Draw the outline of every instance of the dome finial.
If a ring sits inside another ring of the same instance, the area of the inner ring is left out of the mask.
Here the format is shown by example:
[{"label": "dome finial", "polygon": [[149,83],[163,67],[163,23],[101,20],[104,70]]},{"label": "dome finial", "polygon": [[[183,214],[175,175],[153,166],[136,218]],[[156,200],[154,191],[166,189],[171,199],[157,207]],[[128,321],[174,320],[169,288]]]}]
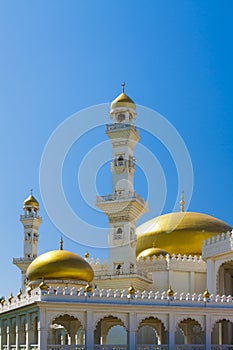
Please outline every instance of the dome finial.
[{"label": "dome finial", "polygon": [[122,87],[122,93],[124,93],[125,83],[124,81],[121,85]]},{"label": "dome finial", "polygon": [[60,250],[63,250],[63,241],[62,236],[61,234],[60,243]]},{"label": "dome finial", "polygon": [[181,192],[180,208],[181,212],[184,212],[185,208],[184,207],[185,203],[184,198],[184,191]]},{"label": "dome finial", "polygon": [[33,192],[33,189],[30,189],[30,193],[32,196]]}]

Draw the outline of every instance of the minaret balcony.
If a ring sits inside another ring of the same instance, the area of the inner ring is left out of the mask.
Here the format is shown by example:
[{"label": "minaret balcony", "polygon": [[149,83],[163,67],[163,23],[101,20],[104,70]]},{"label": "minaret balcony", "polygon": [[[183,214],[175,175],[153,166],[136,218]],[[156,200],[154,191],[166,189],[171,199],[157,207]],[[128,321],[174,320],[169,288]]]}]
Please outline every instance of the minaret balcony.
[{"label": "minaret balcony", "polygon": [[106,132],[113,131],[118,131],[120,129],[127,129],[135,131],[137,134],[138,132],[138,131],[136,127],[132,124],[126,123],[114,123],[112,124],[108,124],[106,125],[107,129],[106,127]]},{"label": "minaret balcony", "polygon": [[103,196],[96,196],[96,206],[102,210],[109,218],[109,222],[128,221],[135,220],[148,210],[147,202],[135,192],[126,193],[122,192],[116,192],[116,193]]}]

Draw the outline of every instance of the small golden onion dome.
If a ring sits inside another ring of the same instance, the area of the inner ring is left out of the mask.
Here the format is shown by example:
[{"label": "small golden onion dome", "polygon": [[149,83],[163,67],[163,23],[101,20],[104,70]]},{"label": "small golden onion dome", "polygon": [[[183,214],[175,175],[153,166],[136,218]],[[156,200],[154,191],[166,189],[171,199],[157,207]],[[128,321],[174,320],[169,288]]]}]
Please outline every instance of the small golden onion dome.
[{"label": "small golden onion dome", "polygon": [[203,298],[205,299],[209,299],[210,298],[210,294],[207,288],[203,294]]},{"label": "small golden onion dome", "polygon": [[86,251],[85,256],[86,259],[88,259],[90,255],[88,251]]},{"label": "small golden onion dome", "polygon": [[38,208],[39,207],[39,203],[36,199],[31,193],[28,198],[25,199],[24,203],[24,207],[34,207]]},{"label": "small golden onion dome", "polygon": [[92,286],[88,281],[88,283],[85,287],[85,292],[87,293],[91,293],[92,291]]},{"label": "small golden onion dome", "polygon": [[134,110],[136,110],[136,106],[133,100],[128,96],[124,93],[124,91],[125,83],[122,83],[122,93],[115,99],[114,100],[111,104],[111,109],[113,109],[121,107],[130,108]]},{"label": "small golden onion dome", "polygon": [[131,285],[128,289],[128,294],[130,295],[134,295],[136,291],[132,284]]},{"label": "small golden onion dome", "polygon": [[5,297],[2,297],[1,300],[1,305],[3,306],[5,302]]},{"label": "small golden onion dome", "polygon": [[170,285],[169,288],[167,291],[167,295],[169,298],[174,296],[174,292],[171,287]]},{"label": "small golden onion dome", "polygon": [[13,298],[13,296],[12,291],[8,299],[8,300],[10,304]]},{"label": "small golden onion dome", "polygon": [[52,280],[74,280],[85,281],[87,282],[92,280],[94,276],[94,273],[92,268],[88,262],[78,255],[68,251],[64,250],[54,250],[43,254],[37,257],[29,266],[26,273],[26,277],[31,281],[43,279]]},{"label": "small golden onion dome", "polygon": [[31,295],[31,293],[33,288],[30,286],[27,288],[27,292],[30,297]]},{"label": "small golden onion dome", "polygon": [[44,280],[39,284],[39,288],[42,290],[48,290],[48,286],[44,281]]},{"label": "small golden onion dome", "polygon": [[168,252],[162,249],[158,248],[148,248],[150,249],[146,249],[140,253],[137,257],[137,261],[138,260],[141,258],[145,259],[144,260],[148,257],[152,260],[153,256],[161,256],[159,255],[165,256],[169,253]]},{"label": "small golden onion dome", "polygon": [[137,235],[136,252],[137,257],[141,253],[147,249],[156,248],[163,250],[171,254],[202,255],[202,247],[203,241],[223,232],[231,231],[232,229],[230,225],[218,219],[208,215],[196,212],[175,212],[162,215],[152,219],[139,226],[136,231]]},{"label": "small golden onion dome", "polygon": [[17,295],[17,299],[18,297],[19,301],[22,295],[22,291],[21,288]]}]

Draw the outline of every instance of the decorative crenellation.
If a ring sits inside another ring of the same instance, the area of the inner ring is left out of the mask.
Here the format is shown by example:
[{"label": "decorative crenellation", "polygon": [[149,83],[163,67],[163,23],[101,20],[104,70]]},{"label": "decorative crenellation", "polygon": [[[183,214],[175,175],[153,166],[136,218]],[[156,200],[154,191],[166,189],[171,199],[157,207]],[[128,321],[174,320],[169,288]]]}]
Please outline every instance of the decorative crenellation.
[{"label": "decorative crenellation", "polygon": [[233,250],[233,229],[231,232],[229,231],[225,233],[224,232],[215,236],[211,238],[208,238],[208,240],[204,240],[202,250],[202,254],[203,258],[205,258],[210,257],[215,255],[219,255],[223,253],[229,252]]},{"label": "decorative crenellation", "polygon": [[216,304],[221,304],[225,303],[224,307],[233,308],[233,297],[224,295],[215,295],[211,294],[207,300],[202,294],[192,293],[180,293],[174,292],[171,299],[167,291],[160,292],[158,291],[135,291],[134,295],[129,294],[128,290],[101,289],[95,288],[91,292],[87,292],[84,287],[80,288],[70,287],[63,287],[63,286],[55,288],[51,286],[46,290],[41,290],[40,288],[36,288],[29,293],[23,293],[20,299],[16,297],[12,297],[11,301],[5,300],[1,304],[0,309],[0,313],[40,301],[57,301],[88,303],[92,298],[92,304],[96,302],[98,304],[99,302],[103,303],[128,304],[130,298],[130,302],[140,305],[146,304],[147,305],[154,304],[152,305],[177,306],[200,306],[220,307]]},{"label": "decorative crenellation", "polygon": [[161,255],[157,256],[155,255],[152,257],[145,257],[147,258],[140,257],[137,264],[138,264],[138,268],[145,269],[147,269],[147,271],[154,271],[167,269],[171,269],[175,270],[176,269],[184,271],[194,270],[195,268],[195,271],[206,271],[206,264],[204,260],[203,260],[201,256],[183,255],[178,254],[178,255],[174,254],[170,255],[168,254],[165,256]]}]

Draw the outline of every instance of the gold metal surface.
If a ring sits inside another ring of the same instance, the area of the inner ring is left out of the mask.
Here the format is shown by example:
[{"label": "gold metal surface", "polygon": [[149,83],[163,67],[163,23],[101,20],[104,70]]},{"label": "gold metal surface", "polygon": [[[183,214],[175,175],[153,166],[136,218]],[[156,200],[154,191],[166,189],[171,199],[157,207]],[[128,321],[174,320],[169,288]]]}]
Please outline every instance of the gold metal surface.
[{"label": "gold metal surface", "polygon": [[64,250],[55,250],[43,254],[37,257],[29,266],[26,273],[26,277],[31,281],[40,279],[65,280],[79,280],[88,282],[92,280],[94,276],[94,272],[88,262],[78,255],[68,251]]},{"label": "gold metal surface", "polygon": [[171,287],[171,285],[167,291],[167,296],[169,297],[173,297],[174,296],[174,292]]},{"label": "gold metal surface", "polygon": [[203,298],[205,299],[209,299],[210,298],[210,294],[207,288],[203,294]]},{"label": "gold metal surface", "polygon": [[152,247],[154,248],[150,248],[143,250],[139,255],[138,253],[137,259],[144,258],[142,259],[146,259],[146,257],[150,257],[152,261],[152,257],[155,255],[156,256],[162,255],[164,256],[169,253],[168,252],[164,250],[159,248],[156,248]]},{"label": "gold metal surface", "polygon": [[137,236],[136,253],[137,257],[144,251],[153,247],[166,251],[170,254],[193,255],[201,255],[203,241],[218,234],[232,230],[231,226],[220,220],[205,214],[194,212],[174,212],[157,217],[150,220],[138,227],[136,232]]},{"label": "gold metal surface", "polygon": [[133,295],[134,295],[136,291],[132,284],[131,285],[128,289],[128,294]]},{"label": "gold metal surface", "polygon": [[26,206],[39,207],[39,203],[36,199],[31,193],[29,196],[29,197],[26,198],[24,202],[24,206]]},{"label": "gold metal surface", "polygon": [[136,110],[136,106],[133,100],[127,95],[123,92],[111,103],[111,108],[113,109],[119,107],[126,107],[131,108],[135,110]]}]

